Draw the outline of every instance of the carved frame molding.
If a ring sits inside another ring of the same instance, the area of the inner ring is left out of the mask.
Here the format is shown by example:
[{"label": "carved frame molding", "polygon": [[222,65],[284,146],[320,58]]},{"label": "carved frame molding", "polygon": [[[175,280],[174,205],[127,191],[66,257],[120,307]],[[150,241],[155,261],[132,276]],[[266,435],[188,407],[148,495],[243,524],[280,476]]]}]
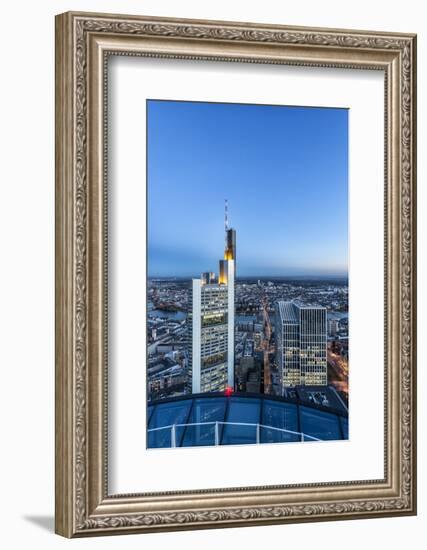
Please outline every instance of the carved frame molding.
[{"label": "carved frame molding", "polygon": [[[415,514],[416,502],[415,352],[416,278],[415,188],[416,40],[415,35],[273,26],[241,23],[183,20],[70,12],[56,17],[56,402],[56,532],[67,537],[154,531]],[[106,134],[106,60],[109,55],[131,55],[254,63],[280,63],[307,66],[381,69],[385,72],[386,258],[386,419],[385,480],[311,485],[230,489],[134,495],[108,495],[106,472],[107,465],[106,342],[105,228]]]}]

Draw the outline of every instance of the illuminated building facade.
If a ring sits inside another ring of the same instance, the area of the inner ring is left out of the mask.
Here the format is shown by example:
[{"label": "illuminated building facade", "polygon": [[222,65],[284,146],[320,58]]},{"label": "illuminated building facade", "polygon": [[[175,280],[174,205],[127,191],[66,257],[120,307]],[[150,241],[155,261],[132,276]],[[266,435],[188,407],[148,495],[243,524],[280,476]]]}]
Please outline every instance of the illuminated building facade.
[{"label": "illuminated building facade", "polygon": [[299,385],[314,386],[327,385],[327,309],[321,306],[306,305],[295,301],[291,302],[279,301],[276,305],[275,331],[276,337],[276,360],[278,365],[282,396],[285,388]]},{"label": "illuminated building facade", "polygon": [[236,279],[236,232],[233,228],[229,228],[228,223],[228,202],[226,199],[225,204],[225,241],[224,260],[234,260],[234,276]]},{"label": "illuminated building facade", "polygon": [[[200,393],[219,391],[224,391],[227,387],[234,388],[235,294],[235,256],[236,234],[235,229],[228,229],[227,210],[226,206],[226,243],[224,255],[224,259],[219,261],[219,270],[218,281],[216,281],[214,273],[203,273],[200,279],[193,279],[189,320],[190,334],[188,356],[187,383],[187,392]],[[228,248],[229,238],[231,246]]]}]

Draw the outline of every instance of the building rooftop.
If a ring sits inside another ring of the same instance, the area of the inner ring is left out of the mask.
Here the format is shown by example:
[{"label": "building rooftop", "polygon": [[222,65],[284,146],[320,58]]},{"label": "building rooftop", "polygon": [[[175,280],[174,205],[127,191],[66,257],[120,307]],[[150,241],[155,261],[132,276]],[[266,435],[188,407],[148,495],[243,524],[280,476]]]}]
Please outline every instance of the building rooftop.
[{"label": "building rooftop", "polygon": [[289,301],[280,301],[276,304],[278,304],[279,314],[282,322],[293,323],[298,323],[299,321],[296,310],[293,303]]},{"label": "building rooftop", "polygon": [[348,415],[344,410],[322,405],[320,401],[311,403],[299,399],[297,394],[295,398],[282,398],[261,394],[235,393],[227,396],[223,393],[204,393],[161,400],[148,405],[148,448],[227,445],[265,443],[279,443],[324,440],[348,440]]},{"label": "building rooftop", "polygon": [[326,310],[326,307],[314,302],[303,302],[302,300],[296,299],[292,301],[295,305],[297,307],[300,309],[315,309]]},{"label": "building rooftop", "polygon": [[277,301],[280,317],[282,322],[291,323],[299,323],[298,309],[313,309],[326,310],[325,307],[318,304],[312,303],[303,302],[297,299],[290,301]]}]

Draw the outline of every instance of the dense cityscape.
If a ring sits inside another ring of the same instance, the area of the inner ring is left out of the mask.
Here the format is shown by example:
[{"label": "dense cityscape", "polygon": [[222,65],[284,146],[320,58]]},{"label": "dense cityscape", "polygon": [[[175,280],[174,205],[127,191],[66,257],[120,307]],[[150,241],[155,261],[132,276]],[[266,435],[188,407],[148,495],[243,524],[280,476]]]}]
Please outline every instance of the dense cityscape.
[{"label": "dense cityscape", "polygon": [[223,256],[218,262],[218,272],[203,272],[198,278],[150,278],[148,284],[148,447],[164,447],[348,439],[348,281],[340,279],[237,278],[237,232],[228,224],[228,205],[225,201],[225,240]]},{"label": "dense cityscape", "polygon": [[[275,358],[275,347],[274,304],[281,300],[289,301],[296,300],[309,304],[315,302],[327,309],[327,336],[328,380],[346,402],[348,398],[348,285],[345,279],[323,279],[289,278],[237,278],[235,296],[235,362],[236,376],[235,391],[280,395],[278,368]],[[148,283],[148,389],[149,401],[185,394],[186,370],[188,359],[188,320],[191,297],[191,278],[151,278]],[[266,349],[268,353],[268,362],[264,361]]]}]

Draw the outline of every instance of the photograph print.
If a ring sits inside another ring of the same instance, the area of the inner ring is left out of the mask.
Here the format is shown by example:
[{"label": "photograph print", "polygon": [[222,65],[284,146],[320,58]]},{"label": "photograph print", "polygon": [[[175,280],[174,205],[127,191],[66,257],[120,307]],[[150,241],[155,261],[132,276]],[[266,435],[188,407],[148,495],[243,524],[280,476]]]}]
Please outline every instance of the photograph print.
[{"label": "photograph print", "polygon": [[153,99],[147,101],[147,389],[147,448],[161,448],[288,443],[311,444],[349,438],[348,182],[348,110],[340,108],[180,101]]}]

